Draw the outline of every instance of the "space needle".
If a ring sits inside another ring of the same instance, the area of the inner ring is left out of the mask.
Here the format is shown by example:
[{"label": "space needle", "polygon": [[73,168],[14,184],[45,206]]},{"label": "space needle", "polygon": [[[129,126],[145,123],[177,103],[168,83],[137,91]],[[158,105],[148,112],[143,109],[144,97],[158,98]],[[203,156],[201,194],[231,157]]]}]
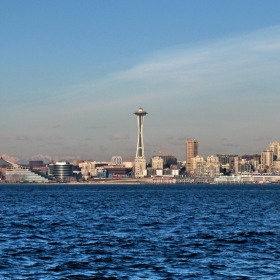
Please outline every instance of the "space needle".
[{"label": "space needle", "polygon": [[138,125],[138,136],[136,153],[135,162],[135,177],[140,178],[140,177],[144,177],[146,174],[146,159],[144,153],[144,149],[143,132],[143,128],[144,116],[148,113],[141,108],[140,108],[134,113],[137,117]]}]

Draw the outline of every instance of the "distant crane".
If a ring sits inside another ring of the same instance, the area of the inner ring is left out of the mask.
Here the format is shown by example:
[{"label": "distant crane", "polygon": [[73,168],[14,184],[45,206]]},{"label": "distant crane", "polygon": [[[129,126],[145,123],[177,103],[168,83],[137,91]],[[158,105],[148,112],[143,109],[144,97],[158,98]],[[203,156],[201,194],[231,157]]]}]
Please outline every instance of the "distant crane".
[{"label": "distant crane", "polygon": [[[162,156],[162,152],[163,153],[166,152],[164,153],[171,152],[175,152],[179,150],[163,150],[161,149],[159,150],[154,151],[154,153],[160,156]],[[168,154],[168,156],[172,156],[172,154]]]},{"label": "distant crane", "polygon": [[159,153],[160,157],[162,154],[163,150],[159,149],[161,150],[157,150],[153,152],[155,153]]}]

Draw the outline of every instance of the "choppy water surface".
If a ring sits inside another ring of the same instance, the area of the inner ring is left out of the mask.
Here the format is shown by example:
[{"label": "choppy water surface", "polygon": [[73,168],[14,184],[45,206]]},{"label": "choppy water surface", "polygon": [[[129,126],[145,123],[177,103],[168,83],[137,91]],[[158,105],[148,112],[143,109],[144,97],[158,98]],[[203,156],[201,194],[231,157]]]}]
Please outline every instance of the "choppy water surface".
[{"label": "choppy water surface", "polygon": [[52,186],[18,185],[14,186],[0,186],[0,279],[187,279],[280,279],[280,186],[215,186],[211,185],[179,186],[74,186],[65,185]]}]

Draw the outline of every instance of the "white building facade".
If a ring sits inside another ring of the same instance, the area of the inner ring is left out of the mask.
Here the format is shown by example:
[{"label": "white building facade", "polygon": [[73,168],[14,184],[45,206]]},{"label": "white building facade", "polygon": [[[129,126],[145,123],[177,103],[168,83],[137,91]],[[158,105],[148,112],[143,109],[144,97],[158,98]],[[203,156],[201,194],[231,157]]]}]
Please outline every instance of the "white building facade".
[{"label": "white building facade", "polygon": [[269,150],[266,150],[261,153],[261,170],[263,171],[265,170],[266,172],[270,172],[272,167],[273,167],[273,151]]},{"label": "white building facade", "polygon": [[273,151],[273,156],[277,157],[276,158],[276,160],[280,160],[280,142],[274,141],[270,143],[269,146],[269,150],[272,151]]},{"label": "white building facade", "polygon": [[152,159],[152,168],[155,169],[163,169],[163,158],[162,158],[158,156],[154,157]]}]

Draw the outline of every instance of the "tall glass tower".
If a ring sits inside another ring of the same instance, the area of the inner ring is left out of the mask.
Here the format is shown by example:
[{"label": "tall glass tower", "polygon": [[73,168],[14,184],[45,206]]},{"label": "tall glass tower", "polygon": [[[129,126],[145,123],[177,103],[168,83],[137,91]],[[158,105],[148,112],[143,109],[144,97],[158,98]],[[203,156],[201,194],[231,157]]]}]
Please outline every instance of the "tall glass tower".
[{"label": "tall glass tower", "polygon": [[146,174],[146,159],[144,153],[143,131],[143,128],[144,116],[148,113],[145,111],[141,108],[140,108],[134,113],[137,117],[138,125],[138,136],[136,153],[135,162],[134,173],[136,178],[140,178],[145,176]]}]

